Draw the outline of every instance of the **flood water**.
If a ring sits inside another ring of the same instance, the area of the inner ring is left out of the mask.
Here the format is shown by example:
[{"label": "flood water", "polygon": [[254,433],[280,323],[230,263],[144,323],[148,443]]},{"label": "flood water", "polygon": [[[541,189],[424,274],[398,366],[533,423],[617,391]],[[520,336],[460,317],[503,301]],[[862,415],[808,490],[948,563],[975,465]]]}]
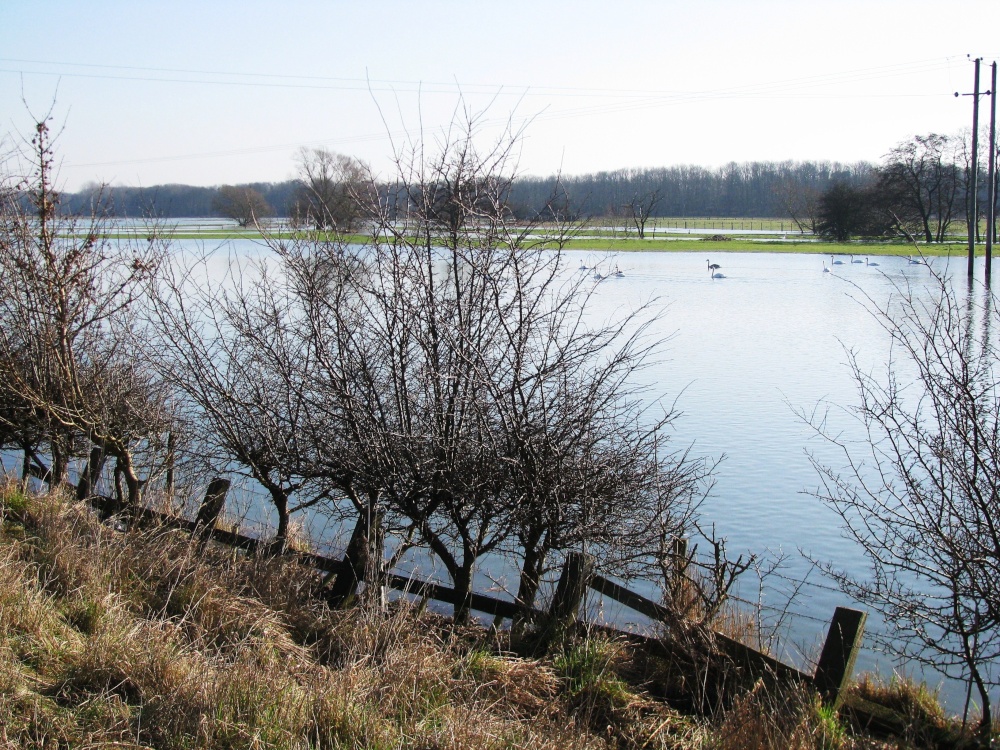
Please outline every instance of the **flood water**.
[{"label": "flood water", "polygon": [[[684,414],[676,423],[676,440],[704,456],[723,457],[713,490],[702,507],[702,517],[729,541],[730,553],[786,554],[785,579],[772,578],[764,592],[765,611],[776,617],[788,607],[783,657],[803,665],[817,656],[835,606],[856,606],[819,574],[809,559],[828,561],[848,571],[865,571],[860,551],[842,535],[838,518],[810,494],[819,487],[819,478],[806,453],[811,452],[828,465],[843,466],[843,455],[817,436],[799,414],[825,414],[827,429],[849,442],[863,440],[865,434],[846,410],[858,403],[857,387],[847,363],[849,349],[874,373],[884,373],[889,353],[889,336],[865,307],[887,303],[896,283],[911,283],[916,294],[927,293],[928,268],[897,257],[872,257],[868,266],[864,256],[838,256],[836,266],[829,255],[716,253],[623,253],[611,260],[579,253],[583,265],[619,265],[625,276],[599,281],[594,300],[594,314],[611,314],[617,306],[639,304],[656,295],[665,307],[663,361],[646,374],[651,385]],[[931,259],[935,271],[952,273],[963,294],[968,294],[964,257]],[[893,661],[866,648],[857,667],[891,674]],[[965,694],[962,686],[948,682],[941,689],[952,710],[959,710]],[[711,278],[707,261],[718,264],[725,278]],[[806,582],[789,606],[786,598],[802,579]],[[743,584],[741,596],[756,598],[755,586]],[[868,631],[886,628],[877,618],[869,618]],[[941,680],[935,673],[923,675],[933,687]],[[975,278],[983,278],[981,260]],[[920,676],[912,666],[904,672]]]},{"label": "flood water", "polygon": [[[836,606],[856,606],[825,579],[811,561],[824,561],[851,572],[866,570],[859,549],[843,537],[837,516],[810,494],[819,488],[819,478],[807,454],[838,467],[844,458],[806,423],[801,414],[824,414],[826,428],[849,442],[863,440],[863,434],[848,410],[859,401],[847,359],[849,349],[874,373],[884,372],[889,353],[889,337],[866,307],[885,305],[899,283],[910,284],[916,293],[930,293],[928,268],[897,257],[831,256],[777,253],[677,252],[607,253],[567,251],[567,273],[580,273],[593,288],[588,314],[600,323],[644,304],[661,313],[653,334],[661,342],[655,364],[641,373],[648,400],[681,411],[672,438],[678,448],[691,446],[692,454],[721,460],[712,490],[701,507],[702,520],[728,542],[729,555],[754,554],[765,560],[786,559],[779,574],[767,579],[762,592],[750,573],[745,576],[736,595],[763,609],[765,623],[780,624],[779,657],[808,670],[818,654]],[[486,561],[476,575],[476,590],[505,594],[514,588],[516,573],[499,560]],[[638,614],[593,595],[590,614],[621,627],[649,627]],[[901,671],[939,687],[951,710],[961,710],[964,686],[905,665]],[[875,653],[868,642],[856,668],[890,675],[896,665],[888,656]],[[931,259],[935,271],[953,274],[967,295],[964,257]],[[447,580],[444,570],[430,557],[412,556],[405,571]],[[248,240],[231,242],[230,255],[243,258],[261,254],[261,246]],[[314,525],[311,533],[342,549],[344,532]],[[884,631],[886,626],[870,613],[868,632]],[[656,591],[634,580],[629,586],[656,599]],[[709,274],[708,262],[719,265],[720,279]],[[593,280],[594,269],[606,278]],[[976,274],[982,279],[982,260]],[[215,261],[227,263],[223,253]]]},{"label": "flood water", "polygon": [[[849,571],[863,571],[860,552],[842,536],[837,517],[810,494],[820,483],[806,452],[812,451],[824,462],[835,464],[842,458],[807,425],[799,413],[828,412],[826,425],[849,441],[864,437],[846,410],[857,403],[856,387],[846,363],[848,349],[875,372],[883,371],[889,354],[888,336],[864,306],[885,304],[898,281],[910,281],[918,291],[929,277],[927,266],[910,265],[905,258],[871,257],[872,266],[843,255],[835,266],[830,256],[767,253],[685,252],[600,253],[567,251],[569,270],[585,264],[588,283],[595,284],[589,313],[597,322],[650,302],[663,312],[654,331],[662,342],[656,364],[642,373],[649,399],[680,410],[673,437],[676,447],[691,446],[693,455],[721,458],[713,489],[701,507],[702,520],[727,540],[730,554],[752,553],[766,557],[787,556],[782,578],[770,578],[763,593],[764,613],[774,621],[784,612],[781,657],[803,667],[816,657],[835,607],[853,603],[831,587],[809,560],[828,561]],[[215,258],[221,274],[228,255],[241,258],[261,255],[260,243],[240,239]],[[620,625],[643,624],[638,616],[608,603],[599,603],[599,616]],[[866,647],[857,667],[891,673],[893,662]],[[953,271],[965,292],[965,258],[933,259],[935,271]],[[944,684],[943,694],[952,710],[960,710],[965,691],[957,684]],[[504,584],[504,571],[484,570],[477,578],[477,589]],[[743,583],[738,595],[756,601],[759,596],[753,581]],[[593,267],[605,275],[618,266],[624,275],[593,281]],[[430,561],[422,562],[420,574],[444,576]],[[333,531],[312,528],[336,549]],[[718,264],[725,278],[712,278],[707,262]],[[876,619],[869,619],[869,629],[884,628]],[[929,684],[938,685],[939,676],[927,673]],[[799,593],[789,605],[788,596],[797,588]],[[982,279],[982,260],[976,278]]]}]

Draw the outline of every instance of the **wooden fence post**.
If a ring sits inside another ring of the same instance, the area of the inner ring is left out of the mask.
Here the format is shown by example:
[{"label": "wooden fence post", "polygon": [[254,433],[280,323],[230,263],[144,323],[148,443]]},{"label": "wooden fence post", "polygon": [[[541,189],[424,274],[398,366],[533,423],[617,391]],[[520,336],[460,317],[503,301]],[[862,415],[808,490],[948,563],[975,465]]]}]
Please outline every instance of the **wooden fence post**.
[{"label": "wooden fence post", "polygon": [[863,611],[837,606],[814,676],[814,684],[819,691],[826,705],[837,708],[841,699],[841,692],[851,677],[862,641],[867,614]]},{"label": "wooden fence post", "polygon": [[594,559],[590,554],[579,552],[570,552],[567,556],[558,582],[554,598],[549,612],[550,628],[557,629],[570,627],[577,619],[580,605],[583,599],[594,565]]},{"label": "wooden fence post", "polygon": [[167,436],[166,474],[165,479],[165,491],[169,499],[173,500],[174,490],[174,481],[175,463],[176,441],[174,432],[170,431]]},{"label": "wooden fence post", "polygon": [[227,494],[231,484],[230,480],[222,478],[215,478],[210,482],[195,521],[195,530],[206,536],[210,535],[215,526],[219,516],[223,510]]}]

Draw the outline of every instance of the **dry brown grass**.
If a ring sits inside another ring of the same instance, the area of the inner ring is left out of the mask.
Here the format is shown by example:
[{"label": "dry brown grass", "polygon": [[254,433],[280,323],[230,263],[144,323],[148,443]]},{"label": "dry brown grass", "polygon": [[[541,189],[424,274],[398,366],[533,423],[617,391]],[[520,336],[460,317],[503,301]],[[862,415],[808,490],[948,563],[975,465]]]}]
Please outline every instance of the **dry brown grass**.
[{"label": "dry brown grass", "polygon": [[541,663],[491,654],[453,631],[447,622],[405,606],[332,612],[314,594],[320,578],[286,559],[251,557],[218,547],[201,548],[182,533],[158,528],[118,532],[66,497],[35,497],[16,514],[4,505],[0,551],[0,747],[148,746],[169,748],[512,747],[610,747],[607,733],[593,731],[553,670]]},{"label": "dry brown grass", "polygon": [[405,605],[330,611],[316,594],[321,578],[286,558],[254,557],[212,545],[201,547],[184,534],[161,528],[117,532],[80,505],[58,496],[21,499],[11,487],[0,491],[0,748],[154,747],[159,748],[553,748],[852,747],[832,742],[807,695],[774,704],[764,691],[755,692],[715,721],[684,715],[646,692],[638,662],[627,643],[598,637],[566,642],[555,652],[533,660],[515,656],[480,629],[455,630],[447,620]]}]

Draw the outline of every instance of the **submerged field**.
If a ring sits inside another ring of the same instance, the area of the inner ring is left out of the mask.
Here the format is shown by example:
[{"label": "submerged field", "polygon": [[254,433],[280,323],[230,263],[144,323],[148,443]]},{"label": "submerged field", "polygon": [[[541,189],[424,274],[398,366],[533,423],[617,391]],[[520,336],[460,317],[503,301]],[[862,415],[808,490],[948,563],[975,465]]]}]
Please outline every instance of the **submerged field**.
[{"label": "submerged field", "polygon": [[[967,254],[967,242],[959,234],[947,243],[910,243],[902,240],[888,241],[859,240],[845,243],[828,242],[794,229],[788,220],[775,219],[703,218],[662,219],[646,227],[646,236],[640,239],[634,227],[612,226],[605,220],[598,220],[573,230],[561,244],[565,249],[632,252],[639,251],[676,251],[721,250],[747,252],[780,252],[817,254],[892,255],[903,256],[921,254],[935,257]],[[200,220],[180,220],[172,224],[168,222],[156,229],[170,239],[214,242],[244,239],[262,239],[262,232],[255,228],[241,228],[231,223],[208,219]],[[274,224],[265,231],[274,239],[309,237],[310,233],[295,232],[282,224]],[[361,233],[335,235],[323,233],[322,238],[362,243],[370,238]],[[120,231],[114,236],[124,239],[141,239],[147,235],[148,227],[137,225],[134,231]],[[552,236],[550,228],[542,226],[531,231],[531,236],[541,243]],[[979,243],[976,254],[983,255],[986,246]]]}]

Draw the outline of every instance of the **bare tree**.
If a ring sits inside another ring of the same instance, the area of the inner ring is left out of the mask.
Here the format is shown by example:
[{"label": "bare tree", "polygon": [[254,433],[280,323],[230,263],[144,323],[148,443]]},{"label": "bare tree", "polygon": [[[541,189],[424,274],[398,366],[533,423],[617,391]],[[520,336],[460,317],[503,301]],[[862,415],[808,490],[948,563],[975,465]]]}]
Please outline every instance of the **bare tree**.
[{"label": "bare tree", "polygon": [[[955,153],[955,158],[960,170],[960,186],[962,197],[962,208],[961,212],[965,219],[967,231],[970,235],[974,233],[976,242],[980,242],[980,233],[979,220],[983,213],[984,200],[981,194],[984,186],[986,170],[982,162],[983,157],[981,145],[978,156],[979,162],[977,166],[977,192],[980,193],[975,218],[973,214],[973,197],[972,176],[973,172],[972,143],[972,129],[963,129],[955,137],[956,144]],[[981,139],[980,144],[989,139]]]},{"label": "bare tree", "polygon": [[852,353],[850,360],[860,397],[854,412],[867,432],[867,444],[847,444],[814,420],[817,430],[842,451],[844,466],[840,468],[813,460],[824,483],[818,497],[840,515],[848,538],[857,543],[869,562],[868,576],[855,575],[826,564],[824,568],[846,593],[881,612],[893,629],[881,638],[885,647],[904,657],[916,659],[947,676],[964,679],[977,691],[982,712],[981,729],[987,735],[991,725],[991,692],[1000,680],[1000,598],[996,584],[1000,573],[1000,392],[995,341],[997,302],[985,291],[982,303],[961,299],[947,278],[931,275],[929,299],[921,290],[897,285],[897,297],[879,308],[869,299],[869,309],[893,341],[893,355],[882,375],[870,373]]},{"label": "bare tree", "polygon": [[315,308],[308,317],[317,333],[317,381],[328,397],[316,401],[317,412],[328,409],[322,424],[349,426],[347,442],[320,454],[338,459],[328,475],[349,474],[359,495],[378,506],[383,516],[409,520],[417,539],[443,563],[457,589],[456,618],[466,617],[476,563],[487,553],[514,549],[523,561],[519,598],[530,604],[549,553],[588,543],[594,551],[616,549],[635,534],[637,507],[654,491],[680,524],[688,486],[674,479],[696,472],[664,450],[667,417],[640,428],[642,407],[628,380],[647,360],[646,309],[597,327],[586,321],[587,290],[561,253],[534,239],[534,228],[552,213],[544,209],[533,219],[515,222],[508,202],[517,167],[512,158],[519,133],[508,131],[482,151],[477,145],[475,116],[469,115],[441,138],[439,150],[428,156],[420,142],[398,151],[396,181],[368,189],[372,238],[365,248],[341,247],[335,256],[353,270],[336,277],[337,293],[311,294]]},{"label": "bare tree", "polygon": [[663,194],[661,188],[654,188],[641,192],[637,192],[625,207],[626,212],[637,231],[640,239],[644,239],[646,226],[652,214],[663,198]]},{"label": "bare tree", "polygon": [[273,216],[274,211],[260,192],[249,186],[242,186],[222,185],[218,190],[212,201],[212,209],[223,216],[235,220],[240,227],[248,227],[267,217]]},{"label": "bare tree", "polygon": [[[53,486],[63,483],[76,446],[97,446],[116,461],[116,470],[127,485],[128,503],[134,507],[140,500],[143,482],[137,456],[156,454],[168,417],[160,385],[138,357],[134,345],[136,310],[141,301],[143,282],[156,272],[162,247],[152,226],[147,241],[131,242],[108,238],[109,223],[97,203],[92,214],[81,219],[60,214],[60,197],[53,184],[54,151],[47,120],[38,121],[28,147],[31,169],[27,177],[17,178],[14,189],[5,191],[0,209],[0,270],[8,292],[0,300],[0,378],[7,403],[16,405],[17,413],[31,417],[20,425],[26,453],[30,446],[24,429],[43,441],[52,463],[45,473]],[[40,465],[42,459],[34,452],[33,460]]]},{"label": "bare tree", "polygon": [[278,517],[272,548],[280,552],[287,544],[291,515],[322,502],[328,495],[303,469],[306,458],[306,381],[310,374],[309,340],[293,324],[301,316],[282,276],[272,267],[230,259],[226,280],[208,270],[209,256],[177,256],[159,277],[153,296],[151,327],[155,330],[148,354],[163,379],[177,389],[190,432],[186,450],[195,452],[205,467],[216,473],[241,473],[257,482],[266,493]]},{"label": "bare tree", "polygon": [[367,172],[364,164],[358,160],[323,148],[310,149],[302,148],[297,155],[298,177],[301,184],[291,210],[292,215],[299,223],[320,230],[328,229],[344,232],[354,231],[363,213],[357,195],[366,185]]},{"label": "bare tree", "polygon": [[960,172],[950,138],[942,135],[930,134],[925,136],[917,136],[896,146],[887,154],[885,163],[879,171],[878,188],[901,221],[911,232],[921,234],[927,243],[944,241],[956,210],[961,188]]},{"label": "bare tree", "polygon": [[801,234],[815,233],[818,217],[821,192],[816,186],[804,182],[801,178],[797,178],[791,174],[786,174],[775,183],[774,192],[781,206],[795,225]]}]

